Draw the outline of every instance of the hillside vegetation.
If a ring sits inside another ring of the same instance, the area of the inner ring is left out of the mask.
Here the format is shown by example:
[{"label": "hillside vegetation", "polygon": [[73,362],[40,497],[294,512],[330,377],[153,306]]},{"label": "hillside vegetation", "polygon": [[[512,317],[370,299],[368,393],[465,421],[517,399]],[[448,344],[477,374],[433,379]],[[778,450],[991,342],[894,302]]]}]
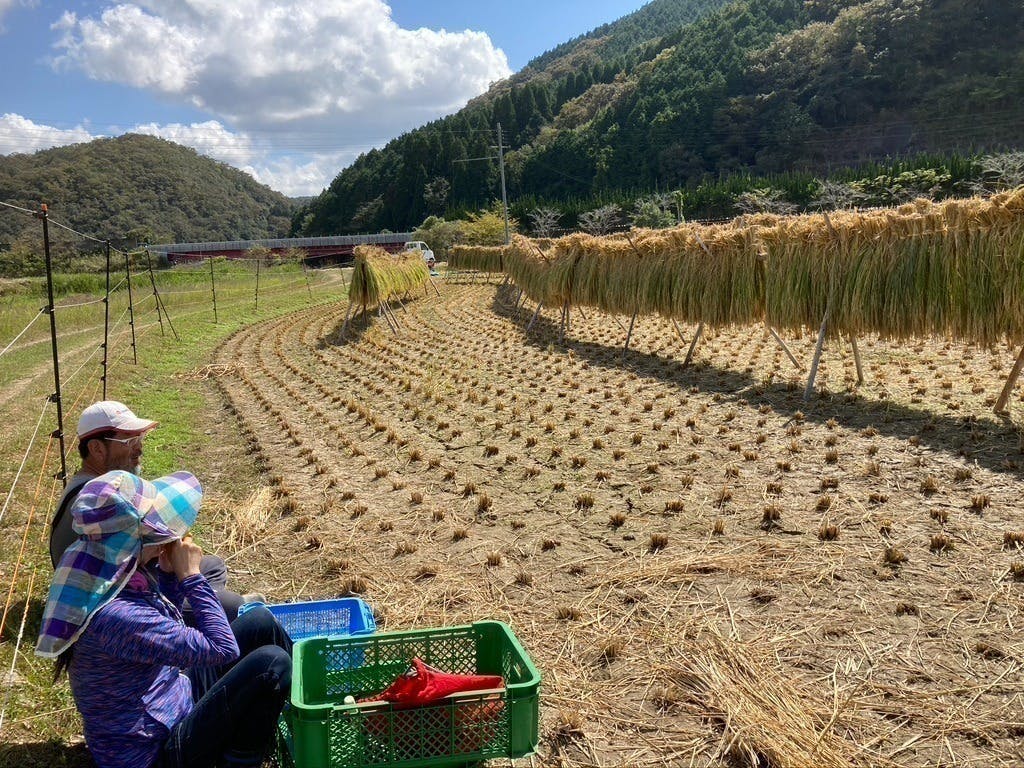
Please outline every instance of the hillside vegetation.
[{"label": "hillside vegetation", "polygon": [[634,14],[552,50],[457,113],[399,137],[380,150],[370,151],[336,177],[328,189],[296,215],[292,231],[308,235],[415,226],[427,216],[481,208],[497,195],[497,162],[458,162],[492,154],[499,122],[505,136],[509,198],[567,206],[594,206],[623,195],[692,188],[727,175],[769,176],[797,171],[823,175],[830,170],[898,156],[987,152],[1017,147],[1024,105],[1024,5],[1000,0],[778,0],[656,0]]},{"label": "hillside vegetation", "polygon": [[[192,241],[259,238],[286,234],[294,205],[288,198],[259,183],[244,172],[198,154],[193,150],[156,137],[129,134],[116,138],[104,139],[37,152],[0,157],[0,199],[34,210],[41,201],[47,204],[53,219],[99,239],[109,238],[115,247],[132,247],[142,242]],[[12,255],[26,248],[38,250],[40,225],[28,216],[9,211],[0,214],[0,251],[10,250]],[[96,245],[55,231],[53,235],[64,252]]]}]

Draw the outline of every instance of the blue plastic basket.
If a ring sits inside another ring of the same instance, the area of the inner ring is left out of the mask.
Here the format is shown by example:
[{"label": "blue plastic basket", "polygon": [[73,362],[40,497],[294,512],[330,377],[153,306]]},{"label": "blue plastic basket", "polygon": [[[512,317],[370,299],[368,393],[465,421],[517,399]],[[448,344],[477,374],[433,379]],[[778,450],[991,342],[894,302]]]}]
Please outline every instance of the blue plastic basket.
[{"label": "blue plastic basket", "polygon": [[[294,642],[310,638],[373,634],[377,629],[371,608],[366,602],[358,598],[340,598],[330,600],[273,604],[265,605],[281,624]],[[241,614],[264,603],[251,603],[241,606],[239,613]]]}]

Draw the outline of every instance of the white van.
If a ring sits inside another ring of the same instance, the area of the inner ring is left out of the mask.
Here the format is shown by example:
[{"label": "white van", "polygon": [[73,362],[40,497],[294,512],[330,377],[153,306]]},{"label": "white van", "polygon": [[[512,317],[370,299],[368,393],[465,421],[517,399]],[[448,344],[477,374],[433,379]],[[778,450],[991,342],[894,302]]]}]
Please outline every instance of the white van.
[{"label": "white van", "polygon": [[405,251],[420,251],[425,261],[433,274],[436,262],[433,252],[424,241],[411,241],[404,244]]}]

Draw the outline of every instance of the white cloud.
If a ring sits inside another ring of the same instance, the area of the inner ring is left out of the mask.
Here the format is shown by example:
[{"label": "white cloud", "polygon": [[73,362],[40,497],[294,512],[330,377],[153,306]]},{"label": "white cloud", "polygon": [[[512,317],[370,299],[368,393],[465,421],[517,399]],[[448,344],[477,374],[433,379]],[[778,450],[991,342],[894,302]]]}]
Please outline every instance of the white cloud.
[{"label": "white cloud", "polygon": [[390,7],[382,0],[237,0],[229,3],[210,0],[137,0],[106,8],[98,17],[82,18],[67,12],[55,26],[61,33],[57,66],[78,68],[93,78],[139,87],[214,114],[242,130],[272,129],[287,125],[387,137],[458,108],[493,82],[510,74],[506,57],[483,32],[400,28],[391,17]]},{"label": "white cloud", "polygon": [[[129,132],[155,136],[192,148],[201,154],[228,164],[248,173],[261,183],[290,196],[317,194],[328,185],[339,170],[354,161],[364,147],[329,153],[319,152],[288,155],[275,152],[267,139],[255,139],[247,134],[232,132],[217,120],[187,125],[176,123],[162,125],[155,123],[140,124],[131,128]],[[100,137],[80,125],[69,130],[37,123],[18,114],[9,113],[0,116],[0,154],[29,153],[44,149],[89,141]]]},{"label": "white cloud", "polygon": [[38,5],[38,0],[0,0],[0,34],[3,34],[6,30],[3,24],[3,18],[10,10],[16,6],[27,8],[31,8]]},{"label": "white cloud", "polygon": [[141,124],[133,128],[131,132],[160,137],[191,148],[204,155],[240,168],[244,168],[256,160],[259,156],[249,136],[243,133],[232,133],[219,122],[211,120],[206,122],[187,125],[176,123],[161,126],[155,123]]},{"label": "white cloud", "polygon": [[81,125],[67,130],[37,123],[18,114],[7,113],[0,116],[0,155],[19,153],[30,153],[53,147],[90,141],[96,137]]},{"label": "white cloud", "polygon": [[305,196],[318,194],[328,186],[340,169],[352,163],[358,156],[359,152],[348,151],[339,153],[323,154],[318,153],[311,156],[289,156],[268,159],[258,165],[252,165],[242,168],[258,181],[288,196]]}]

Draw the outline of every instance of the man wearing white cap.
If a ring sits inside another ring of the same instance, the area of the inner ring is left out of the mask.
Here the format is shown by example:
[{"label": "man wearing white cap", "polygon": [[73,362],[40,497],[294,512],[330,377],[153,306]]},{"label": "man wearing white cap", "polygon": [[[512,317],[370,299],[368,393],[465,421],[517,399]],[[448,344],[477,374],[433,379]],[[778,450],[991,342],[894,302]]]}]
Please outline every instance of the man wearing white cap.
[{"label": "man wearing white cap", "polygon": [[[52,524],[49,545],[52,564],[55,568],[64,551],[79,538],[73,529],[70,511],[86,483],[108,472],[120,470],[141,476],[142,445],[147,433],[158,426],[158,422],[138,417],[125,404],[115,401],[101,401],[91,405],[84,410],[77,424],[78,449],[82,462],[81,469],[67,483]],[[244,599],[238,594],[226,589],[227,569],[223,559],[212,555],[204,555],[201,567],[202,572],[216,592],[230,620],[234,619]]]}]

